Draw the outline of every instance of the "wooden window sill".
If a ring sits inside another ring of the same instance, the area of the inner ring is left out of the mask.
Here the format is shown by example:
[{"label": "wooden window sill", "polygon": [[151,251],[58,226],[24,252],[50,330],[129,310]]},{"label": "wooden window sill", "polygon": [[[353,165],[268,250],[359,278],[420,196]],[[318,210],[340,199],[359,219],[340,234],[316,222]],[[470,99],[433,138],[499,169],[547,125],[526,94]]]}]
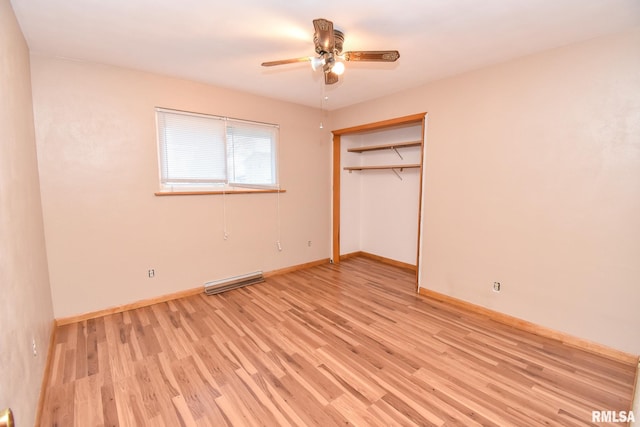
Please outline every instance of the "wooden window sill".
[{"label": "wooden window sill", "polygon": [[201,191],[197,190],[175,191],[162,191],[154,192],[155,196],[178,196],[201,195],[223,195],[221,194],[229,195],[234,194],[275,193],[283,193],[287,191],[283,189],[234,189],[232,190],[207,190]]}]

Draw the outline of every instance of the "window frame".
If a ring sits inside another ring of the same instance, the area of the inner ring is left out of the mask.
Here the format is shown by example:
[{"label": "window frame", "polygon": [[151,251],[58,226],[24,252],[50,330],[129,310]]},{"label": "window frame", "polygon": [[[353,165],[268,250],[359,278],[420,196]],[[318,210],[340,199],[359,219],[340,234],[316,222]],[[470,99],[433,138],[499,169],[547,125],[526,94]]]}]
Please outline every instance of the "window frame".
[{"label": "window frame", "polygon": [[[279,125],[275,124],[188,111],[172,109],[163,107],[155,107],[156,129],[156,139],[158,158],[158,175],[160,190],[154,193],[159,196],[169,195],[236,194],[284,192],[280,187],[279,166]],[[194,178],[177,178],[172,182],[168,182],[165,175],[166,167],[166,140],[161,136],[165,128],[161,128],[161,114],[165,114],[181,116],[191,116],[214,120],[221,121],[224,130],[223,134],[216,134],[218,138],[222,137],[224,142],[224,158],[223,162],[225,181],[213,179],[205,180]],[[257,129],[263,128],[269,143],[269,161],[271,165],[267,170],[275,184],[247,183],[240,183],[235,176],[231,177],[231,171],[236,169],[229,166],[230,158],[229,150],[231,142],[229,138],[229,129],[233,127],[242,129],[242,124],[247,124],[245,130],[250,128]],[[184,180],[184,184],[178,182]]]}]

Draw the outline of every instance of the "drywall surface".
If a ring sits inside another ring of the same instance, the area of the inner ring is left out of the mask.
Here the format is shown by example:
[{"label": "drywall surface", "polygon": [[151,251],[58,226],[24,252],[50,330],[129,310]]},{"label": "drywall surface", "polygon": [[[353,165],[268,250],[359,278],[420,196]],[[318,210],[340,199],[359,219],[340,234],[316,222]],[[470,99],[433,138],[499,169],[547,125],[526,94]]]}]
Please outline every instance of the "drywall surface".
[{"label": "drywall surface", "polygon": [[[270,271],[327,258],[330,252],[330,171],[331,141],[328,129],[319,129],[319,111],[312,109],[197,83],[115,67],[32,55],[32,74],[36,130],[44,216],[55,317],[62,318],[122,305],[201,286],[206,282],[261,270]],[[188,196],[156,196],[159,185],[155,106],[277,124],[280,128],[279,161],[281,186],[286,193]],[[155,269],[155,278],[148,278],[148,269]],[[224,240],[225,219],[229,239]],[[280,240],[282,252],[275,245]]]},{"label": "drywall surface", "polygon": [[396,175],[393,170],[386,169],[378,170],[352,171],[343,170],[345,166],[369,166],[411,164],[419,164],[421,151],[420,146],[399,148],[396,152],[390,149],[369,151],[361,153],[349,152],[349,148],[415,141],[422,140],[422,123],[418,125],[353,135],[342,135],[341,140],[341,199],[340,248],[342,254],[362,251],[409,264],[415,265],[417,257],[418,221],[418,210],[420,198],[420,168],[395,169]]},{"label": "drywall surface", "polygon": [[[540,53],[429,84],[414,90],[333,112],[334,129],[426,111],[429,116],[425,152],[421,286],[578,337],[640,355],[640,121],[640,29]],[[502,283],[501,293],[491,291],[494,280]]]},{"label": "drywall surface", "polygon": [[[28,49],[8,0],[0,0],[0,185],[0,366],[2,370],[2,379],[0,383],[0,409],[11,407],[14,413],[17,425],[34,425],[35,418],[53,320],[53,311],[48,277],[33,120]],[[32,346],[35,341],[37,355],[34,357]]]}]

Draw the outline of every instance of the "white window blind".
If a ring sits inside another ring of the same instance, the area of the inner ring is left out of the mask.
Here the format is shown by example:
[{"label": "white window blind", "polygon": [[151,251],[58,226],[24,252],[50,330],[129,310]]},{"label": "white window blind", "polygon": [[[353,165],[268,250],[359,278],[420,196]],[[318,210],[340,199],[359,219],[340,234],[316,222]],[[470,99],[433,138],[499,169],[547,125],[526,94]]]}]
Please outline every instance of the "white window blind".
[{"label": "white window blind", "polygon": [[243,122],[229,121],[227,128],[227,151],[229,184],[234,185],[247,185],[273,187],[277,185],[275,146],[277,128]]},{"label": "white window blind", "polygon": [[219,188],[226,186],[236,186],[266,188],[276,188],[278,184],[277,171],[277,149],[278,127],[273,125],[199,114],[156,108],[157,117],[161,188],[171,190]]}]

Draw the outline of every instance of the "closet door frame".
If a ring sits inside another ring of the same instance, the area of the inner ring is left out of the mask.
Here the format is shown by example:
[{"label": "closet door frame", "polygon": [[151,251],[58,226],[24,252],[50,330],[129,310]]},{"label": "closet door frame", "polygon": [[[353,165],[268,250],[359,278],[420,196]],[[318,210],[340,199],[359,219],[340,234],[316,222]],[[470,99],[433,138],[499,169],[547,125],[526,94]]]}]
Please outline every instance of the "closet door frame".
[{"label": "closet door frame", "polygon": [[332,227],[332,248],[331,261],[335,264],[340,263],[340,208],[341,190],[340,186],[341,170],[341,140],[342,136],[406,126],[421,124],[422,128],[421,137],[419,185],[419,202],[417,224],[418,234],[416,253],[416,290],[418,283],[421,234],[421,220],[423,184],[424,148],[425,121],[427,112],[410,115],[331,131],[333,135],[333,174]]}]

